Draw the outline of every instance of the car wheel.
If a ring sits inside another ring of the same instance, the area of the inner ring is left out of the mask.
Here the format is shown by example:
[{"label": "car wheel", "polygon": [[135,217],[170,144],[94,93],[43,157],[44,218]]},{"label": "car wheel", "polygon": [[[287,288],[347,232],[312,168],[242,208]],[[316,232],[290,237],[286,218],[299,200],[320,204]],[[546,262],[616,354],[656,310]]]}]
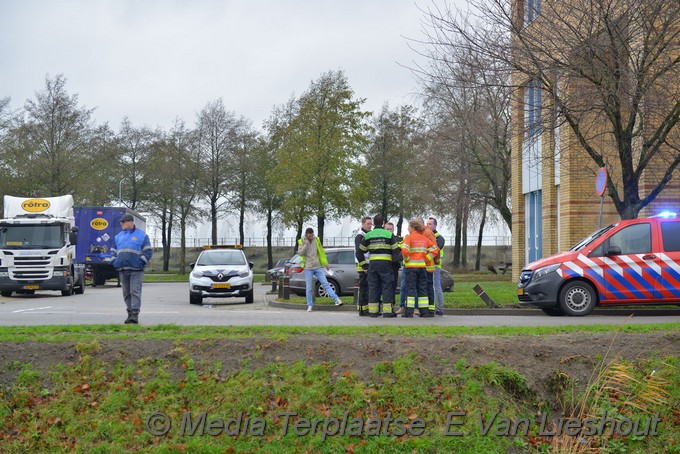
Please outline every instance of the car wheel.
[{"label": "car wheel", "polygon": [[189,298],[190,304],[194,304],[198,305],[202,304],[202,299],[203,299],[201,295],[195,295],[191,293]]},{"label": "car wheel", "polygon": [[559,308],[566,314],[572,316],[584,316],[590,314],[596,305],[596,296],[592,286],[584,281],[572,281],[565,285],[560,292],[559,297]]},{"label": "car wheel", "polygon": [[252,289],[245,297],[245,303],[248,304],[253,304],[254,302],[254,292]]},{"label": "car wheel", "polygon": [[[318,282],[314,285],[316,285],[316,289],[315,294],[318,297],[330,297],[330,296],[324,287]],[[339,290],[339,286],[334,280],[330,279],[328,279],[328,283],[330,287],[336,295],[340,296]]]},{"label": "car wheel", "polygon": [[558,307],[544,307],[540,309],[547,315],[552,316],[563,316],[564,312]]}]

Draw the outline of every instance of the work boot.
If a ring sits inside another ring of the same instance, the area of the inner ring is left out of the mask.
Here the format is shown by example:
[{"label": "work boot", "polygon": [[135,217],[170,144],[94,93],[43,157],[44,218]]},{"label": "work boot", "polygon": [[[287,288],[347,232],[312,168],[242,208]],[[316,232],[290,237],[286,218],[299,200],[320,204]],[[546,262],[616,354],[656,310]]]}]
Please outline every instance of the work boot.
[{"label": "work boot", "polygon": [[133,324],[138,324],[138,313],[130,313],[129,317],[128,318],[129,322],[126,323]]},{"label": "work boot", "polygon": [[386,318],[393,318],[397,317],[397,314],[393,312],[385,312],[387,313],[383,313],[383,317]]},{"label": "work boot", "polygon": [[369,312],[365,310],[361,310],[360,312],[359,310],[359,316],[368,316],[369,314]]},{"label": "work boot", "polygon": [[413,318],[414,310],[412,309],[406,309],[404,314],[401,316],[404,318]]},{"label": "work boot", "polygon": [[372,318],[376,318],[380,315],[376,313],[369,313],[369,317]]},{"label": "work boot", "polygon": [[405,313],[405,308],[403,307],[399,307],[395,313],[397,315],[401,315]]}]

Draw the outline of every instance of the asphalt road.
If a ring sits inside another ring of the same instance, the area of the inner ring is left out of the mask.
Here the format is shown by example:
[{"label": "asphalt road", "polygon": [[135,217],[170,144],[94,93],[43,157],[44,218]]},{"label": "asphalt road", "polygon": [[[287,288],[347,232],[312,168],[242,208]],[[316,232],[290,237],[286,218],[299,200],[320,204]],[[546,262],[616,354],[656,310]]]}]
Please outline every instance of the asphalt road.
[{"label": "asphalt road", "polygon": [[[171,324],[181,325],[250,326],[276,325],[283,326],[373,326],[396,325],[401,326],[420,325],[443,326],[555,326],[591,324],[657,323],[680,322],[680,310],[668,311],[671,315],[659,315],[653,312],[634,316],[593,314],[587,317],[551,317],[543,315],[541,311],[531,311],[537,315],[526,315],[526,311],[517,311],[519,315],[447,315],[443,317],[420,319],[416,316],[412,319],[397,318],[389,319],[360,317],[353,311],[343,311],[330,307],[310,313],[302,310],[275,307],[270,304],[273,296],[266,293],[271,287],[256,283],[255,303],[250,305],[243,303],[243,298],[219,299],[206,299],[202,306],[190,305],[188,301],[188,283],[144,283],[140,323],[144,325]],[[84,294],[64,297],[57,292],[38,292],[34,295],[17,295],[10,297],[0,297],[0,326],[32,325],[121,324],[126,317],[121,289],[113,285],[95,288],[87,287]]]}]

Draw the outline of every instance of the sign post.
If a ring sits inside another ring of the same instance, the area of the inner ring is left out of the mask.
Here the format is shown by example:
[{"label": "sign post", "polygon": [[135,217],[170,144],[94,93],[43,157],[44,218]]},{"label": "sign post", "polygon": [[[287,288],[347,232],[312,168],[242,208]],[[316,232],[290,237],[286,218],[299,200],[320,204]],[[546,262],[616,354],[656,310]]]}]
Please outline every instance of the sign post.
[{"label": "sign post", "polygon": [[606,190],[607,185],[608,175],[605,167],[603,167],[598,170],[596,178],[596,190],[598,195],[601,199],[600,204],[598,228],[601,228],[602,221],[604,194]]}]

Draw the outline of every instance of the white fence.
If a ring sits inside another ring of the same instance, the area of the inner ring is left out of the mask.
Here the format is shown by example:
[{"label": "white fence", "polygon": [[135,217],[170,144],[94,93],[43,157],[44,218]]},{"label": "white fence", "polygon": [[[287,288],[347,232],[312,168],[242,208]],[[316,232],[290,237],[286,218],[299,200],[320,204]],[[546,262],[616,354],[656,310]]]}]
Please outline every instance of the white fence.
[{"label": "white fence", "polygon": [[[333,247],[354,246],[354,236],[350,237],[328,237],[324,238],[323,243],[324,247],[329,248]],[[482,246],[511,246],[511,236],[489,236],[483,237]],[[288,247],[293,248],[296,241],[294,237],[276,237],[272,239],[272,247]],[[210,238],[187,238],[186,243],[186,248],[199,248],[211,244]],[[267,239],[263,237],[257,238],[254,237],[250,238],[245,238],[244,247],[267,247]],[[218,244],[239,244],[239,237],[229,237],[227,238],[218,238]],[[162,242],[161,238],[151,238],[153,248],[158,248],[162,246]],[[468,247],[477,246],[477,236],[473,238],[468,237]],[[179,238],[173,238],[171,242],[171,247],[180,247],[181,243]],[[454,237],[445,237],[446,245],[451,247],[454,243]]]}]

